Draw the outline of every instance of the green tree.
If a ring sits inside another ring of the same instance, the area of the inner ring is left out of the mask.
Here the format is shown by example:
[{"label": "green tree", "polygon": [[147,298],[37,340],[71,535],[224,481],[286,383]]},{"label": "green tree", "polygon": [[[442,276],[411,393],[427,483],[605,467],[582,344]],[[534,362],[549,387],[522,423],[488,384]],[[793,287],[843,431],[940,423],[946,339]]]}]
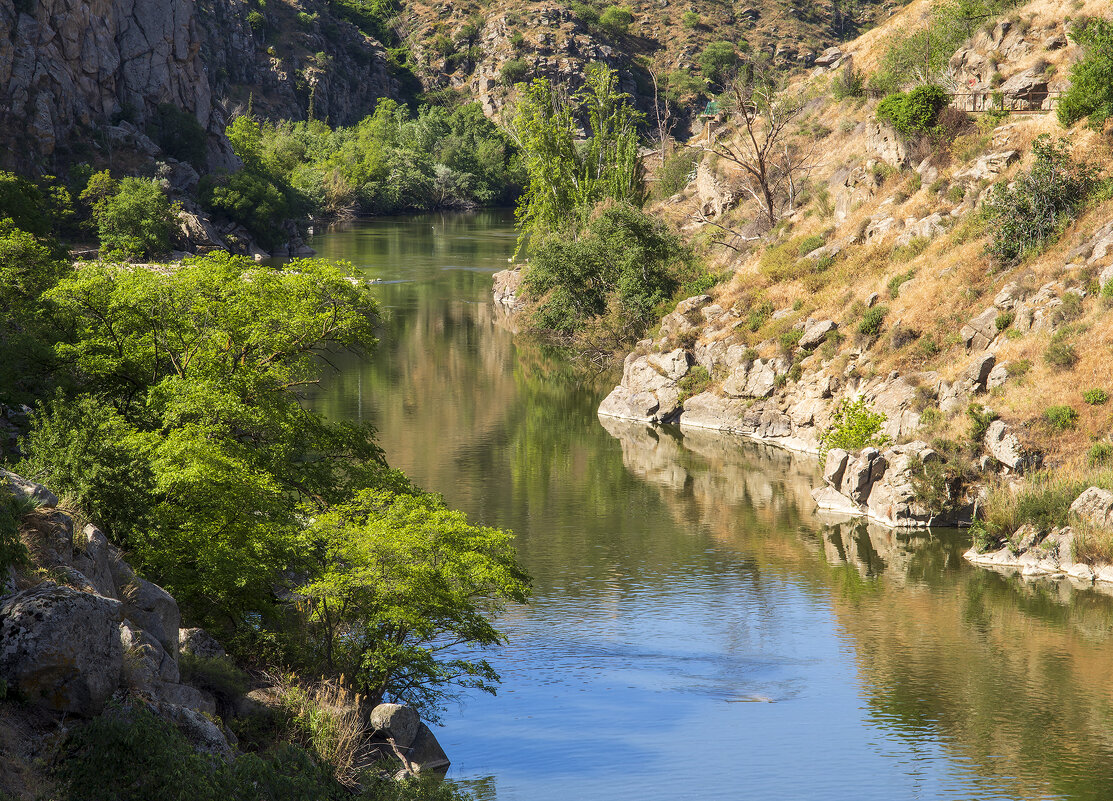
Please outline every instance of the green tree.
[{"label": "green tree", "polygon": [[702,51],[699,56],[699,61],[702,73],[709,80],[715,83],[721,83],[738,62],[738,54],[734,44],[727,41],[710,42]]},{"label": "green tree", "polygon": [[604,9],[599,18],[599,26],[613,35],[618,35],[625,34],[633,20],[633,13],[627,8],[616,5],[611,5]]},{"label": "green tree", "polygon": [[1070,77],[1071,83],[1070,87],[1060,100],[1057,110],[1058,119],[1062,125],[1069,126],[1088,116],[1090,125],[1099,130],[1113,113],[1113,21],[1094,17],[1085,23],[1072,29],[1070,37],[1084,49],[1083,57],[1071,67]]},{"label": "green tree", "polygon": [[105,197],[93,206],[102,252],[113,258],[151,257],[169,250],[171,225],[174,218],[174,209],[157,181],[135,177],[126,177],[118,183],[115,193]]},{"label": "green tree", "polygon": [[72,367],[71,383],[78,395],[56,400],[37,417],[28,441],[29,457],[22,469],[96,513],[111,535],[128,547],[136,564],[203,618],[240,626],[247,611],[266,613],[273,601],[272,589],[282,572],[299,566],[302,555],[298,548],[302,507],[322,508],[348,499],[357,487],[377,486],[387,471],[369,426],[331,423],[302,406],[300,390],[317,382],[328,349],[347,348],[364,352],[373,346],[376,306],[367,288],[351,284],[344,269],[323,262],[297,260],[285,272],[258,267],[248,259],[214,253],[169,275],[100,264],[87,266],[46,293],[69,336],[55,347],[57,359]]},{"label": "green tree", "polygon": [[[563,98],[545,78],[534,79],[517,106],[510,130],[519,150],[529,185],[518,202],[517,213],[520,230],[519,248],[530,233],[539,238],[571,226],[574,231],[582,227],[594,205],[605,198],[640,205],[644,196],[643,177],[638,152],[637,126],[644,117],[630,105],[628,95],[617,92],[617,74],[606,66],[594,65],[588,68],[584,88],[570,99]],[[589,136],[585,143],[579,144],[577,118],[587,119]]]},{"label": "green tree", "polygon": [[538,304],[533,313],[533,321],[543,328],[568,335],[613,308],[614,316],[621,324],[609,345],[616,346],[643,332],[654,316],[655,307],[678,290],[690,256],[678,239],[650,216],[627,204],[604,203],[583,235],[575,241],[552,237],[536,249],[523,279],[527,295]]},{"label": "green tree", "polygon": [[490,619],[506,601],[525,602],[529,593],[529,579],[516,560],[509,532],[469,524],[463,514],[446,508],[440,498],[414,491],[366,490],[350,501],[316,517],[305,534],[317,558],[313,580],[301,589],[324,650],[323,657],[328,672],[343,672],[375,700],[390,698],[419,708],[427,719],[433,718],[454,687],[476,688],[493,693],[498,677],[486,660],[457,655],[460,648],[490,647],[503,641]]},{"label": "green tree", "polygon": [[947,106],[949,99],[947,94],[942,88],[932,85],[918,86],[908,93],[898,92],[889,95],[880,102],[876,111],[877,119],[886,122],[905,137],[914,137],[932,132],[940,111]]},{"label": "green tree", "polygon": [[67,190],[56,182],[53,176],[45,176],[36,182],[8,172],[0,171],[0,219],[9,218],[17,228],[40,237],[57,234],[73,214],[72,200]]}]

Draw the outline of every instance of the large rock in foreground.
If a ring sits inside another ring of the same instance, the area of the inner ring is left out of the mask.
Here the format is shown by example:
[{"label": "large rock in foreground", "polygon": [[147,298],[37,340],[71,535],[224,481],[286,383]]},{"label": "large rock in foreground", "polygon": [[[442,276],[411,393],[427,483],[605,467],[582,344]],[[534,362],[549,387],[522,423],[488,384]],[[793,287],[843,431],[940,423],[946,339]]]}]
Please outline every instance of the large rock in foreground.
[{"label": "large rock in foreground", "polygon": [[0,607],[0,675],[31,704],[88,717],[99,713],[107,699],[120,683],[123,655],[120,633],[122,606],[119,601],[50,582],[46,582],[8,597]]}]

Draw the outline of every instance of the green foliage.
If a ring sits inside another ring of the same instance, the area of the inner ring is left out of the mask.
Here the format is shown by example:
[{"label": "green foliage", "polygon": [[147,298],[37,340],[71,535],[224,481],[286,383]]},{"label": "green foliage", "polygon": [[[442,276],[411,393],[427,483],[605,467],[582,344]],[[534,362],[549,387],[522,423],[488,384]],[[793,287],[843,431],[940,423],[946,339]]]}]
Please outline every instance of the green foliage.
[{"label": "green foliage", "polygon": [[827,451],[833,448],[839,448],[854,451],[867,447],[882,447],[891,441],[889,437],[880,432],[887,419],[886,415],[871,410],[863,397],[852,401],[843,397],[835,410],[831,422],[819,436],[821,462],[825,459]]},{"label": "green foliage", "polygon": [[1090,126],[1099,130],[1113,113],[1113,21],[1096,17],[1072,28],[1070,38],[1084,49],[1082,58],[1071,66],[1070,86],[1060,100],[1056,110],[1059,121],[1063,126],[1069,126],[1088,116]]},{"label": "green foliage", "polygon": [[701,17],[697,12],[690,10],[683,12],[681,19],[682,26],[688,29],[694,29],[701,24]]},{"label": "green foliage", "polygon": [[775,310],[772,305],[768,300],[751,307],[747,315],[747,326],[751,332],[756,332],[769,320]]},{"label": "green foliage", "polygon": [[525,294],[537,302],[533,315],[534,322],[542,328],[566,334],[572,333],[590,319],[603,315],[613,305],[625,321],[631,335],[641,334],[655,317],[656,306],[673,295],[679,287],[690,256],[685,247],[655,219],[628,204],[604,204],[581,237],[571,242],[553,237],[537,248],[523,278]]},{"label": "green foliage", "polygon": [[157,106],[155,112],[147,126],[147,133],[158,146],[169,155],[178,160],[188,162],[199,168],[204,166],[206,149],[205,132],[195,115],[182,110],[170,103],[162,103]]},{"label": "green foliage", "polygon": [[1000,312],[995,319],[995,329],[998,331],[1003,331],[1009,328],[1012,324],[1015,318],[1015,314],[1012,312]]},{"label": "green foliage", "polygon": [[520,181],[511,141],[483,113],[479,104],[422,106],[416,114],[388,99],[381,99],[372,114],[353,127],[332,129],[321,121],[260,123],[247,116],[236,117],[225,131],[234,150],[244,163],[244,170],[229,177],[205,177],[200,194],[213,207],[241,223],[266,244],[280,244],[284,237],[280,217],[311,213],[332,214],[351,211],[384,214],[441,208],[465,208],[509,202]]},{"label": "green foliage", "polygon": [[507,86],[511,86],[522,81],[528,72],[528,65],[523,59],[512,59],[505,62],[500,69],[500,78],[503,84]]},{"label": "green foliage", "polygon": [[841,69],[833,81],[831,87],[833,97],[837,100],[862,97],[865,92],[864,80],[860,72],[856,70],[853,63],[849,63]]},{"label": "green foliage", "polygon": [[40,300],[42,294],[53,286],[70,268],[68,262],[56,256],[55,249],[47,246],[31,234],[16,227],[10,219],[0,219],[0,400],[11,402],[31,400],[29,394],[39,389],[46,377],[44,372],[51,361],[48,344],[52,335],[52,322],[48,305]]},{"label": "green foliage", "polygon": [[1078,417],[1078,412],[1071,407],[1066,405],[1055,405],[1047,407],[1042,415],[1051,428],[1057,431],[1065,431],[1075,427]]},{"label": "green foliage", "polygon": [[1088,463],[1093,466],[1107,465],[1113,461],[1113,443],[1103,442],[1095,442],[1090,448],[1087,455]]},{"label": "green foliage", "polygon": [[698,152],[687,148],[683,148],[675,151],[665,159],[657,173],[656,194],[660,199],[670,197],[684,189],[693,175],[700,156]]},{"label": "green foliage", "polygon": [[290,215],[290,209],[284,194],[262,174],[248,170],[242,170],[233,174],[215,177],[210,175],[205,176],[199,188],[201,201],[208,208],[244,226],[266,247],[273,247],[283,241],[284,233],[280,223]]},{"label": "green foliage", "polygon": [[859,324],[858,329],[859,334],[870,338],[877,337],[880,333],[883,322],[888,313],[888,307],[881,305],[866,310]]},{"label": "green foliage", "polygon": [[585,24],[589,26],[593,26],[599,24],[599,11],[593,6],[587,3],[578,2],[574,0],[568,6],[578,18]]},{"label": "green foliage", "polygon": [[182,682],[211,693],[220,703],[227,705],[245,693],[248,688],[249,677],[228,657],[207,658],[184,652],[179,655],[179,664]]},{"label": "green foliage", "polygon": [[986,250],[997,260],[1005,264],[1015,264],[1058,237],[1063,228],[1078,214],[1098,182],[1101,172],[1098,166],[1072,160],[1069,141],[1063,138],[1053,141],[1049,135],[1043,133],[1033,143],[1034,163],[1030,171],[1021,175],[1011,184],[998,183],[984,204],[984,213],[991,224],[992,238]]},{"label": "green foliage", "polygon": [[[541,239],[559,230],[574,233],[586,225],[588,215],[599,201],[606,198],[640,207],[644,196],[641,161],[638,155],[638,125],[644,117],[631,106],[629,95],[617,92],[617,72],[597,63],[588,68],[584,88],[566,102],[545,78],[536,78],[527,88],[515,111],[511,126],[530,183],[518,202],[517,217],[520,227],[519,250],[529,235]],[[587,119],[589,136],[586,142],[577,142],[580,116]]]},{"label": "green foliage", "polygon": [[675,106],[683,106],[693,104],[703,96],[707,90],[706,83],[702,78],[692,74],[689,70],[681,68],[672,71],[666,74],[662,83],[665,99]]},{"label": "green foliage", "polygon": [[698,61],[703,75],[711,82],[721,84],[728,78],[738,62],[738,55],[735,45],[728,41],[717,41],[707,44],[698,56]]},{"label": "green foliage", "polygon": [[984,553],[996,547],[1000,541],[996,536],[992,535],[982,520],[975,520],[970,526],[969,531],[972,541],[972,546],[977,553]]},{"label": "green foliage", "polygon": [[629,9],[622,6],[612,5],[604,9],[600,15],[598,22],[599,26],[612,35],[618,35],[625,34],[629,26],[633,21],[633,14]]},{"label": "green foliage", "polygon": [[241,620],[245,612],[267,613],[279,574],[296,566],[302,506],[341,502],[357,487],[378,485],[387,474],[368,426],[330,423],[302,406],[298,388],[318,380],[324,348],[365,350],[373,346],[376,305],[365,287],[354,286],[338,266],[298,259],[286,272],[260,268],[248,259],[213,253],[168,275],[101,264],[86,266],[47,293],[69,335],[54,348],[61,363],[73,366],[70,380],[78,394],[53,401],[34,421],[21,471],[74,498],[130,551],[130,558],[202,619]]},{"label": "green foliage", "polygon": [[102,253],[110,258],[135,258],[152,257],[169,251],[171,226],[175,214],[174,209],[157,181],[135,177],[127,177],[119,181],[115,192],[93,206]]},{"label": "green foliage", "polygon": [[691,397],[699,394],[707,390],[712,383],[712,379],[706,368],[700,365],[695,365],[689,369],[688,373],[678,382],[678,389],[680,394],[681,402]]},{"label": "green foliage", "polygon": [[798,344],[804,333],[802,328],[795,328],[782,332],[778,338],[778,342],[781,348],[785,353],[790,354]]},{"label": "green foliage", "polygon": [[0,171],[0,219],[9,218],[17,228],[40,237],[59,233],[73,213],[72,200],[67,190],[56,182],[52,176],[45,176],[38,181],[32,181],[4,171]]},{"label": "green foliage", "polygon": [[1109,397],[1108,393],[1103,388],[1093,388],[1084,391],[1082,394],[1085,402],[1090,405],[1103,405],[1108,401]]},{"label": "green foliage", "polygon": [[1020,359],[1015,361],[1010,362],[1006,370],[1009,376],[1013,378],[1017,378],[1021,377],[1031,370],[1031,362],[1027,359]]},{"label": "green foliage", "polygon": [[456,647],[485,648],[503,641],[489,618],[505,601],[524,602],[529,595],[529,579],[516,560],[509,532],[469,524],[461,513],[447,509],[437,496],[369,490],[315,518],[305,533],[318,557],[312,581],[300,590],[324,652],[321,657],[332,670],[338,668],[373,698],[390,698],[418,708],[427,719],[434,717],[454,686],[492,691],[498,677],[486,660],[453,654]]},{"label": "green foliage", "polygon": [[5,485],[0,488],[0,575],[7,576],[9,568],[27,567],[30,563],[29,554],[19,535],[19,529],[23,516],[33,509],[33,505],[15,496]]},{"label": "green foliage", "polygon": [[1065,330],[1059,330],[1052,338],[1044,354],[1045,361],[1050,365],[1061,370],[1071,369],[1077,364],[1079,357],[1076,348],[1067,339]]},{"label": "green foliage", "polygon": [[1029,524],[1042,531],[1071,524],[1070,506],[1082,491],[1092,485],[1109,486],[1109,476],[1093,475],[1076,478],[1065,474],[1042,471],[1033,474],[1021,485],[1018,491],[1003,487],[992,490],[985,506],[985,526],[990,540],[1000,542],[1009,537],[1022,525]]},{"label": "green foliage", "polygon": [[908,93],[898,92],[889,95],[880,102],[876,111],[877,119],[887,123],[907,138],[932,132],[940,111],[947,106],[948,96],[943,89],[934,85],[918,86]]},{"label": "green foliage", "polygon": [[890,38],[888,47],[882,56],[880,66],[871,80],[871,86],[878,91],[893,92],[911,83],[918,84],[934,83],[944,77],[949,59],[964,42],[976,33],[981,25],[990,24],[996,16],[1016,5],[1017,0],[943,0],[933,5],[926,27],[897,33]]},{"label": "green foliage", "polygon": [[249,25],[254,33],[260,34],[264,32],[266,25],[266,18],[263,13],[257,10],[252,10],[248,12],[246,19]]},{"label": "green foliage", "polygon": [[977,403],[972,402],[967,406],[966,413],[970,421],[969,441],[975,452],[980,450],[990,424],[998,418],[997,414]]},{"label": "green foliage", "polygon": [[888,293],[891,299],[897,299],[902,285],[912,279],[915,274],[914,270],[910,269],[902,273],[899,273],[891,278],[887,285]]},{"label": "green foliage", "polygon": [[797,253],[800,257],[804,257],[825,244],[826,240],[825,236],[821,234],[817,234],[804,238],[797,247]]},{"label": "green foliage", "polygon": [[64,742],[53,769],[63,801],[81,801],[94,798],[103,801],[145,801],[156,798],[172,801],[226,801],[230,799],[269,801],[340,801],[352,795],[333,778],[326,767],[317,765],[303,750],[284,745],[265,755],[245,754],[226,764],[220,757],[198,753],[174,727],[156,716],[138,704],[129,708],[112,708],[82,727],[75,727]]}]

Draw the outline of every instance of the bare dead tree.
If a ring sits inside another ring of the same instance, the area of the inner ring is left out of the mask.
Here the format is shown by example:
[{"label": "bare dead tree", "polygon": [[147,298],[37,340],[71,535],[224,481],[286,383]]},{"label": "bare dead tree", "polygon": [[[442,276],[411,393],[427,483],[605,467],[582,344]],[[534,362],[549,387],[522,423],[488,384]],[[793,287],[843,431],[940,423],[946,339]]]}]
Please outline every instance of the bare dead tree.
[{"label": "bare dead tree", "polygon": [[741,75],[731,81],[728,87],[731,107],[727,124],[717,129],[704,145],[704,149],[739,167],[746,178],[741,189],[756,202],[768,227],[774,227],[781,217],[794,211],[801,183],[816,165],[813,149],[803,146],[792,138],[791,126],[800,118],[803,106],[799,99],[779,90],[772,81]]}]

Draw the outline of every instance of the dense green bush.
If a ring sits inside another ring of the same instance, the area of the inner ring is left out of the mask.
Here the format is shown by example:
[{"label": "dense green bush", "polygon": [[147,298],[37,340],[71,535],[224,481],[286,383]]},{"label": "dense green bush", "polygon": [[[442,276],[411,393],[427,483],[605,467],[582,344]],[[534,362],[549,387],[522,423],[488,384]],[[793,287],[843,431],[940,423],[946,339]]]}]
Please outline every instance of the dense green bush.
[{"label": "dense green bush", "polygon": [[738,61],[738,55],[735,45],[728,41],[716,41],[706,45],[699,55],[698,60],[703,76],[713,83],[721,84],[727,79]]},{"label": "dense green bush", "polygon": [[524,276],[523,285],[527,296],[538,302],[532,318],[542,328],[565,334],[572,333],[590,319],[601,316],[613,305],[625,321],[633,335],[640,335],[654,318],[655,307],[672,295],[680,287],[690,254],[678,239],[653,218],[628,204],[607,203],[597,212],[585,232],[578,240],[550,239],[536,249]]},{"label": "dense green bush", "polygon": [[41,237],[58,233],[73,214],[72,200],[68,191],[54,180],[53,176],[45,176],[40,180],[34,181],[0,170],[0,219],[8,218],[21,230]]},{"label": "dense green bush", "polygon": [[1013,264],[1057,238],[1064,226],[1077,215],[1096,186],[1101,174],[1100,168],[1085,162],[1076,162],[1071,156],[1070,142],[1063,138],[1053,141],[1049,135],[1043,133],[1033,143],[1034,163],[1029,171],[1020,175],[1012,184],[997,183],[985,203],[983,212],[991,222],[991,240],[986,250],[997,260],[1006,264]]},{"label": "dense green bush", "polygon": [[1109,397],[1108,393],[1103,388],[1094,388],[1083,391],[1083,400],[1090,405],[1103,405],[1108,401]]},{"label": "dense green bush", "polygon": [[1044,410],[1043,416],[1046,422],[1056,431],[1065,431],[1074,427],[1078,418],[1078,412],[1071,407],[1066,405],[1053,405]]},{"label": "dense green bush", "polygon": [[886,415],[871,410],[863,397],[853,400],[843,398],[835,409],[831,422],[819,436],[821,462],[829,449],[838,448],[854,451],[870,446],[882,447],[891,441],[889,437],[880,432],[887,419]]},{"label": "dense green bush", "polygon": [[156,144],[169,155],[178,160],[188,162],[199,168],[204,166],[206,150],[205,132],[195,115],[180,109],[172,104],[164,103],[158,105],[147,127],[147,133]]},{"label": "dense green bush", "polygon": [[934,85],[918,86],[908,93],[898,92],[890,94],[879,103],[876,113],[878,119],[887,123],[904,136],[911,137],[931,133],[941,110],[948,105],[948,96],[942,88]]},{"label": "dense green bush", "polygon": [[701,17],[697,12],[690,10],[683,12],[681,18],[681,22],[684,28],[694,29],[700,25],[701,21]]},{"label": "dense green bush", "polygon": [[633,21],[633,13],[627,8],[616,5],[611,5],[604,9],[600,15],[598,23],[600,27],[613,35],[625,34],[629,26]]},{"label": "dense green bush", "polygon": [[1075,346],[1067,340],[1067,331],[1061,330],[1053,336],[1044,354],[1045,361],[1050,365],[1061,370],[1071,369],[1078,363],[1079,357]]},{"label": "dense green bush", "polygon": [[173,207],[158,181],[135,177],[126,177],[119,182],[114,193],[95,205],[93,211],[97,225],[102,254],[112,258],[150,258],[166,252],[170,249],[170,234],[175,214]]},{"label": "dense green bush", "polygon": [[883,322],[888,313],[888,307],[884,306],[876,306],[867,310],[863,315],[858,327],[859,334],[872,338],[878,336],[880,333]]},{"label": "dense green bush", "polygon": [[266,247],[273,247],[284,241],[283,221],[291,212],[286,196],[265,175],[249,170],[242,170],[232,174],[220,176],[206,175],[199,188],[200,199],[207,208],[242,225]]},{"label": "dense green bush", "polygon": [[682,148],[675,151],[665,159],[656,175],[657,181],[655,194],[660,198],[670,197],[684,189],[692,178],[700,157],[699,152],[692,149]]},{"label": "dense green bush", "polygon": [[512,59],[505,62],[500,69],[500,79],[504,85],[510,86],[520,82],[524,79],[528,72],[528,65],[523,59]]},{"label": "dense green bush", "polygon": [[1091,126],[1099,130],[1108,118],[1113,115],[1113,21],[1095,17],[1072,29],[1069,36],[1084,49],[1083,57],[1071,67],[1069,88],[1061,98],[1057,107],[1057,115],[1061,124],[1068,126],[1088,116]]}]

